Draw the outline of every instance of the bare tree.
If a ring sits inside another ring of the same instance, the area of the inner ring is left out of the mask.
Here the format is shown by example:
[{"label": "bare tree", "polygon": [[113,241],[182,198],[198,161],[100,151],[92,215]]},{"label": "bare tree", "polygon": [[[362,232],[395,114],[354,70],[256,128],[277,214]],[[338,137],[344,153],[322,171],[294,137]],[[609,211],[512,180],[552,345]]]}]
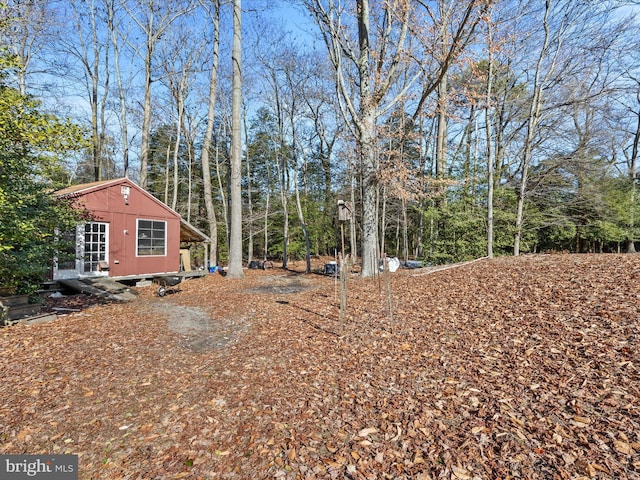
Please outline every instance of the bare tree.
[{"label": "bare tree", "polygon": [[[261,70],[269,86],[271,108],[274,114],[275,124],[274,130],[271,134],[273,138],[275,171],[277,178],[283,217],[282,229],[283,233],[282,246],[282,269],[288,268],[290,233],[290,214],[289,209],[290,179],[290,164],[291,156],[288,152],[291,141],[291,124],[286,125],[287,113],[284,105],[291,100],[286,96],[288,92],[286,75],[292,68],[289,59],[292,53],[289,46],[290,40],[287,33],[276,27],[270,29],[273,38],[272,42],[263,42],[255,49],[261,66]],[[289,130],[285,131],[288,126]]]},{"label": "bare tree", "polygon": [[217,265],[217,237],[218,233],[216,215],[213,202],[211,174],[209,153],[211,148],[215,118],[216,95],[219,59],[220,29],[220,0],[213,0],[210,6],[200,0],[202,6],[205,10],[212,26],[212,59],[209,80],[209,91],[207,99],[207,123],[202,145],[201,154],[204,200],[209,230],[209,235],[211,239],[209,257],[212,265]]},{"label": "bare tree", "polygon": [[548,80],[549,76],[553,73],[556,63],[554,58],[546,74],[543,70],[543,62],[550,53],[557,57],[561,43],[559,37],[556,50],[552,52],[547,51],[552,40],[552,33],[549,24],[549,16],[551,13],[551,0],[546,0],[542,21],[542,25],[544,32],[543,41],[541,45],[535,67],[533,85],[533,93],[531,98],[527,122],[526,135],[524,145],[523,159],[521,165],[521,177],[518,196],[515,239],[514,242],[514,256],[519,256],[523,224],[523,211],[534,138],[540,117],[543,99],[542,97],[544,80]]},{"label": "bare tree", "polygon": [[[52,13],[47,2],[36,2],[11,1],[3,3],[0,13],[0,17],[3,27],[0,32],[1,45],[7,46],[18,61],[17,75],[18,89],[21,95],[27,95],[27,79],[28,75],[35,72],[33,62],[43,48],[47,31],[49,27],[49,23],[53,17]],[[5,18],[11,21],[5,22]]]},{"label": "bare tree", "polygon": [[[311,76],[309,85],[303,99],[306,103],[307,116],[313,123],[314,138],[316,153],[319,158],[322,174],[322,190],[324,202],[324,207],[322,213],[324,225],[328,226],[332,224],[335,206],[334,201],[333,188],[336,182],[333,175],[335,150],[339,143],[343,127],[344,120],[341,116],[337,104],[329,79],[322,75],[317,74]],[[315,68],[323,62],[315,55],[308,60]],[[304,186],[307,188],[307,181]],[[343,256],[347,253],[343,251]],[[354,256],[354,251],[350,253]]]},{"label": "bare tree", "polygon": [[627,87],[622,90],[626,93],[626,99],[623,103],[626,115],[632,120],[629,127],[625,128],[631,145],[623,151],[626,158],[630,187],[630,206],[627,245],[626,252],[631,253],[636,253],[635,242],[638,238],[637,233],[638,222],[636,205],[638,197],[638,186],[640,175],[638,164],[640,157],[640,42],[637,33],[637,17],[630,17],[629,22],[630,28],[625,36],[625,43],[630,48],[625,52],[625,57],[618,64],[623,66],[624,73],[623,78]]},{"label": "bare tree", "polygon": [[146,189],[148,172],[148,161],[152,114],[152,83],[155,81],[152,76],[157,45],[162,36],[174,21],[194,8],[191,0],[168,3],[156,0],[135,0],[134,5],[126,8],[131,18],[143,34],[145,39],[145,43],[143,51],[144,74],[143,117],[141,131],[140,162],[140,186]]},{"label": "bare tree", "polygon": [[494,76],[494,55],[493,28],[491,15],[490,12],[487,21],[487,40],[488,60],[486,88],[485,122],[486,136],[487,190],[487,256],[492,259],[494,255],[494,185],[495,163],[492,130],[492,125],[490,115],[490,111],[492,103],[492,99]]},{"label": "bare tree", "polygon": [[306,71],[301,72],[301,76],[296,75],[294,71],[294,64],[301,67],[305,65],[303,61],[290,61],[297,60],[296,55],[290,54],[290,60],[285,68],[285,74],[289,96],[289,110],[288,114],[289,118],[292,139],[291,154],[294,174],[293,179],[298,217],[303,233],[305,245],[306,274],[311,272],[310,244],[309,235],[305,219],[300,196],[299,182],[298,169],[299,171],[298,156],[301,155],[304,159],[305,155],[303,150],[300,146],[297,130],[299,111],[302,105],[299,101],[298,97],[305,92],[305,82],[309,77]]},{"label": "bare tree", "polygon": [[[253,188],[252,181],[251,158],[248,148],[245,155],[246,171],[247,195],[248,226],[247,227],[248,231],[247,250],[247,264],[252,263],[254,252],[254,228],[253,230],[254,216],[253,197],[252,192]],[[245,136],[244,138],[248,138],[247,115],[247,110],[246,105],[243,108],[243,112],[242,117]]]},{"label": "bare tree", "polygon": [[633,209],[634,209],[637,197],[638,167],[637,168],[640,148],[640,80],[636,79],[637,87],[636,97],[638,110],[636,112],[637,120],[635,132],[633,133],[633,137],[631,153],[629,159],[629,176],[631,184],[631,192],[630,196],[631,202],[631,212],[629,226],[629,237],[627,240],[627,253],[636,253],[635,245],[634,230],[636,221]]},{"label": "bare tree", "polygon": [[242,38],[241,32],[242,20],[241,0],[233,0],[233,48],[232,53],[233,75],[232,98],[231,163],[231,224],[228,274],[230,278],[241,278],[245,276],[242,267],[242,197],[241,186],[242,164],[241,122],[242,106],[242,60],[241,56]]},{"label": "bare tree", "polygon": [[[520,252],[524,218],[524,208],[527,192],[529,173],[533,155],[534,145],[545,102],[544,92],[561,80],[554,74],[559,71],[565,76],[571,71],[576,59],[580,62],[577,55],[571,54],[565,54],[565,43],[572,34],[575,38],[579,38],[579,34],[576,30],[587,24],[585,20],[585,15],[595,15],[593,11],[586,9],[584,4],[578,0],[545,0],[541,21],[542,33],[533,68],[533,79],[531,87],[531,92],[525,124],[522,158],[519,168],[520,179],[517,194],[517,206],[514,245],[514,256],[518,256]],[[565,60],[560,68],[560,60]]]},{"label": "bare tree", "polygon": [[175,131],[174,146],[172,154],[172,168],[173,174],[171,208],[177,210],[180,178],[179,171],[179,161],[183,137],[185,114],[185,104],[193,82],[194,66],[199,64],[199,58],[205,45],[201,40],[192,38],[187,34],[188,30],[184,29],[171,35],[166,35],[171,38],[166,39],[160,54],[161,67],[164,72],[163,79],[166,83],[174,103],[176,116],[175,121]]},{"label": "bare tree", "polygon": [[[443,179],[446,175],[447,138],[448,116],[448,62],[446,67],[442,72],[440,81],[436,87],[437,97],[437,109],[436,111],[437,119],[436,152],[435,173],[437,179]],[[440,13],[439,18],[440,20],[438,40],[439,46],[439,60],[444,65],[447,58],[451,40],[448,30],[450,19],[453,13],[453,1],[448,4],[446,0],[437,0],[437,9]]]},{"label": "bare tree", "polygon": [[[375,151],[376,121],[384,99],[395,80],[395,74],[404,52],[411,15],[410,2],[406,0],[389,2],[382,16],[386,26],[381,37],[374,42],[371,20],[370,0],[357,0],[355,17],[357,36],[356,46],[346,35],[343,22],[347,22],[347,12],[333,1],[305,0],[305,4],[314,16],[322,31],[336,74],[336,80],[343,105],[345,118],[349,121],[357,141],[360,170],[362,174],[362,277],[371,277],[377,273],[378,244],[377,239],[377,212],[376,208],[377,188],[375,177],[377,162]],[[344,60],[351,62],[357,72],[357,99],[352,97],[347,74],[344,69]],[[380,50],[372,53],[372,45]]]},{"label": "bare tree", "polygon": [[118,17],[118,5],[116,0],[106,0],[106,11],[108,32],[110,33],[113,54],[114,72],[117,84],[117,90],[119,105],[119,119],[121,131],[123,172],[124,176],[128,178],[130,174],[129,157],[129,139],[128,120],[127,97],[127,90],[123,81],[123,76],[120,61],[122,55],[121,42],[121,38],[120,23]]},{"label": "bare tree", "polygon": [[[429,96],[441,81],[450,63],[471,38],[471,34],[480,17],[478,7],[481,2],[470,1],[455,30],[443,61],[437,66],[435,73],[424,67],[422,58],[417,61],[402,88],[391,98],[387,98],[393,86],[397,84],[399,68],[405,66],[408,58],[418,58],[416,52],[410,53],[407,42],[411,30],[419,30],[413,23],[417,19],[412,14],[412,3],[407,0],[397,0],[384,3],[384,8],[367,0],[357,0],[355,11],[351,13],[332,0],[305,0],[304,3],[313,15],[321,29],[334,68],[344,116],[352,127],[352,132],[357,142],[358,165],[361,177],[362,201],[362,276],[369,277],[377,273],[378,241],[377,189],[376,172],[378,167],[375,147],[377,118],[392,108],[419,79],[423,79],[425,85],[417,103],[416,117]],[[349,25],[355,25],[354,34],[356,41],[349,37]],[[426,2],[418,2],[426,9],[433,18]],[[350,66],[355,70],[354,78],[350,77]],[[424,36],[421,40],[425,46],[429,43]],[[352,89],[351,78],[355,86],[355,93]]]},{"label": "bare tree", "polygon": [[228,197],[229,199],[228,190],[223,181],[223,174],[227,179],[229,176],[229,171],[223,171],[223,160],[228,157],[228,142],[229,120],[227,115],[224,115],[219,127],[215,133],[215,156],[216,176],[219,194],[221,198],[223,217],[225,229],[225,237],[227,240],[227,246],[229,246],[230,230],[230,220],[229,215],[230,211]]},{"label": "bare tree", "polygon": [[84,80],[91,116],[91,157],[95,180],[103,180],[103,150],[106,126],[105,119],[105,111],[109,90],[109,49],[108,44],[100,35],[105,20],[102,16],[103,12],[99,11],[99,7],[94,0],[87,2],[80,2],[73,0],[70,5],[74,15],[74,24],[77,37],[68,42],[64,42],[66,46],[66,51],[78,60],[82,66]]}]

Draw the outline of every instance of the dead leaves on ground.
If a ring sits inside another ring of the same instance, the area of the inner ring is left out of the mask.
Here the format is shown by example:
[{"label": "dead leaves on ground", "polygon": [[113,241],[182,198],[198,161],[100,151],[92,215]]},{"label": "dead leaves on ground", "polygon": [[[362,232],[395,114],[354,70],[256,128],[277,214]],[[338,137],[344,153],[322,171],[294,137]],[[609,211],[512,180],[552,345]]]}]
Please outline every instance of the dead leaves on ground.
[{"label": "dead leaves on ground", "polygon": [[640,256],[540,256],[488,260],[424,276],[403,270],[392,277],[394,317],[390,320],[382,282],[353,279],[349,282],[347,323],[340,325],[336,285],[330,277],[290,275],[277,271],[249,271],[245,280],[225,279],[217,275],[184,283],[181,293],[158,299],[151,289],[142,290],[139,301],[130,304],[97,306],[44,325],[18,326],[0,331],[0,366],[4,374],[0,400],[0,453],[79,453],[82,478],[196,478],[511,479],[631,479],[640,477],[640,438],[638,333],[640,314]]}]

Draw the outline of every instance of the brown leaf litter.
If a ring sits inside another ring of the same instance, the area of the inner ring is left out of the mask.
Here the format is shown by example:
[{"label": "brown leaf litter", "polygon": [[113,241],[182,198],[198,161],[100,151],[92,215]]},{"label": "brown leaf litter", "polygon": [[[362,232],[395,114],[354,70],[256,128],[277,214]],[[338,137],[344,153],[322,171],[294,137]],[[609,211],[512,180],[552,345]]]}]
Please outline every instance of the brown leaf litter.
[{"label": "brown leaf litter", "polygon": [[279,270],[247,271],[243,281],[215,275],[182,283],[180,292],[160,299],[152,287],[139,289],[139,299],[127,304],[96,305],[40,325],[18,325],[0,330],[0,454],[78,453],[81,479],[237,479],[262,478],[305,479],[335,478],[374,479],[640,479],[640,378],[639,373],[640,255],[550,255],[484,260],[423,276],[423,270],[400,270],[391,276],[393,316],[389,317],[383,279],[348,279],[348,311],[343,325],[340,319],[338,286],[333,278]]}]

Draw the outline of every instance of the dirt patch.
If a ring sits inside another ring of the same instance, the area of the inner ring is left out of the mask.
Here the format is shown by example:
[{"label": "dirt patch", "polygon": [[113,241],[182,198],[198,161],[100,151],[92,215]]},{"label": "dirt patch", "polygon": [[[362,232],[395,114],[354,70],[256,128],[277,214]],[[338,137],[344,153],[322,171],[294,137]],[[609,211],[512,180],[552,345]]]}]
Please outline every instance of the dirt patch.
[{"label": "dirt patch", "polygon": [[236,342],[241,332],[247,329],[249,324],[247,319],[241,316],[216,318],[206,309],[198,307],[189,307],[166,302],[152,304],[148,307],[156,314],[167,318],[167,329],[180,337],[180,343],[185,349],[200,353],[222,349]]},{"label": "dirt patch", "polygon": [[[246,317],[239,315],[223,316],[212,315],[209,309],[176,304],[164,299],[161,303],[148,302],[148,308],[152,309],[156,314],[167,317],[167,328],[180,336],[182,345],[187,349],[199,353],[222,349],[236,342],[240,334],[249,327],[249,321]],[[263,283],[247,290],[251,294],[274,295],[293,294],[303,292],[315,287],[309,279],[279,275],[273,275],[261,278],[259,283]]]},{"label": "dirt patch", "polygon": [[310,279],[278,275],[272,276],[264,277],[263,280],[264,284],[253,287],[247,290],[248,293],[253,294],[293,294],[303,292],[313,288],[317,288]]},{"label": "dirt patch", "polygon": [[[150,309],[156,314],[167,318],[167,329],[180,337],[180,344],[186,349],[198,353],[223,349],[236,342],[241,333],[249,327],[249,319],[238,312],[219,311],[193,306],[188,306],[176,304],[166,299],[159,301],[147,301],[141,303],[143,309]],[[300,293],[319,286],[311,280],[297,276],[279,275],[270,275],[258,278],[259,284],[247,289],[246,293],[252,294],[277,295]]]}]

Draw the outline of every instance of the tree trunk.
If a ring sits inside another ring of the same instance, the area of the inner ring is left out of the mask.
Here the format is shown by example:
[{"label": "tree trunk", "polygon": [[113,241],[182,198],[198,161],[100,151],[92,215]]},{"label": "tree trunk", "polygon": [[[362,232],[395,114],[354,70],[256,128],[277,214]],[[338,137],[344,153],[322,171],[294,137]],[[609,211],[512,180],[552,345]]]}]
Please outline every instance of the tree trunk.
[{"label": "tree trunk", "polygon": [[[247,183],[248,231],[247,260],[247,264],[252,263],[254,252],[253,215],[252,188],[251,161],[248,149],[245,156],[246,165]],[[245,139],[247,134],[246,115],[246,108],[243,115],[245,135]]]},{"label": "tree trunk", "polygon": [[386,187],[383,186],[380,195],[382,199],[382,204],[381,211],[379,206],[377,207],[380,211],[380,217],[379,224],[380,222],[379,242],[380,240],[379,251],[381,252],[385,252],[386,226],[387,226],[387,196]]},{"label": "tree trunk", "polygon": [[[357,245],[357,240],[356,223],[355,212],[351,212],[349,227],[350,227],[350,248],[351,262],[352,264],[356,262],[358,258],[359,251]],[[356,202],[356,188],[356,183],[354,171],[352,167],[350,177],[350,198],[352,206],[355,208]]]},{"label": "tree trunk", "polygon": [[187,190],[187,211],[186,215],[187,217],[186,222],[191,223],[192,200],[193,186],[193,158],[191,137],[185,129],[185,140],[187,144],[187,163],[188,167]]},{"label": "tree trunk", "polygon": [[[216,173],[218,184],[219,193],[221,197],[222,202],[222,206],[223,216],[225,228],[224,237],[227,241],[227,248],[229,245],[229,233],[230,229],[229,220],[229,211],[227,199],[227,195],[225,192],[225,187],[223,183],[220,168],[220,156],[219,145],[221,140],[218,138],[216,142],[215,155],[216,169]],[[226,142],[226,130],[227,129],[223,128],[222,136],[222,140]]]},{"label": "tree trunk", "polygon": [[[550,35],[548,21],[550,10],[550,0],[545,1],[545,10],[543,22],[544,33],[544,41],[539,54],[536,64],[534,82],[534,89],[527,120],[526,136],[524,146],[523,160],[521,164],[521,176],[517,199],[516,229],[514,243],[514,256],[520,255],[520,248],[523,225],[523,215],[529,171],[532,156],[533,144],[537,126],[539,121],[542,102],[542,82],[541,78],[542,74],[543,63],[550,40]],[[550,74],[553,69],[553,64],[548,72]]]},{"label": "tree trunk", "polygon": [[375,127],[374,112],[369,110],[362,115],[364,128],[361,134],[360,142],[362,171],[362,187],[363,191],[362,206],[362,277],[371,277],[377,274],[378,252],[378,217],[376,203],[378,185],[376,178],[377,165],[373,143]]},{"label": "tree trunk", "polygon": [[171,139],[170,137],[167,143],[167,147],[165,161],[165,171],[164,194],[164,202],[167,206],[169,202],[169,178],[171,167],[170,161],[171,155]]},{"label": "tree trunk", "polygon": [[288,269],[289,224],[288,196],[289,194],[289,175],[288,171],[289,167],[285,153],[286,149],[284,134],[284,114],[281,101],[278,83],[275,72],[272,72],[277,119],[277,143],[276,162],[278,178],[280,183],[280,198],[283,211],[283,240],[282,263],[282,269]]},{"label": "tree trunk", "polygon": [[263,256],[263,260],[266,261],[268,260],[269,236],[269,223],[268,221],[272,188],[271,167],[268,161],[266,165],[267,175],[267,189],[265,205],[264,220],[264,237]]},{"label": "tree trunk", "polygon": [[408,227],[408,207],[406,199],[403,196],[401,200],[402,212],[402,226],[403,248],[402,255],[406,265],[409,258],[409,250]]},{"label": "tree trunk", "polygon": [[[629,237],[627,240],[627,244],[626,253],[636,253],[635,244],[635,236],[634,232],[635,226],[635,211],[637,195],[636,191],[637,187],[637,163],[639,155],[640,143],[640,110],[637,115],[637,124],[633,142],[631,156],[629,164],[629,175],[631,184],[630,197],[630,204],[631,212],[629,226]],[[640,106],[640,81],[638,84],[637,101]]]},{"label": "tree trunk", "polygon": [[244,277],[242,262],[242,203],[241,183],[242,161],[241,126],[242,94],[241,89],[242,84],[241,55],[242,38],[241,33],[242,18],[241,5],[241,0],[233,0],[233,42],[232,57],[233,69],[232,92],[232,122],[231,175],[231,229],[229,251],[229,258],[228,277],[233,278],[240,278]]},{"label": "tree trunk", "polygon": [[184,111],[184,101],[182,89],[182,85],[179,85],[177,94],[177,109],[176,132],[175,144],[173,154],[173,184],[172,201],[171,205],[173,210],[177,210],[179,179],[179,156],[182,128],[182,123]]},{"label": "tree trunk", "polygon": [[447,88],[447,75],[445,74],[442,79],[442,81],[438,86],[437,90],[438,96],[437,125],[436,148],[436,178],[439,180],[446,178],[447,133],[447,124],[448,120],[447,111],[447,97],[448,93]]},{"label": "tree trunk", "polygon": [[278,173],[280,184],[280,196],[283,213],[283,241],[282,264],[283,269],[288,269],[288,255],[289,233],[289,222],[288,199],[288,180],[287,169],[288,167],[286,157],[282,153],[281,149],[278,155],[281,156],[281,160],[277,159],[276,164],[278,168]]},{"label": "tree trunk", "polygon": [[121,127],[120,131],[122,138],[123,171],[124,177],[128,178],[130,174],[129,159],[128,125],[127,120],[126,94],[122,79],[122,75],[120,65],[120,53],[119,32],[116,24],[115,13],[116,15],[115,4],[115,0],[109,0],[107,3],[108,24],[111,35],[111,40],[114,51],[114,70],[117,84],[120,115],[119,119]]},{"label": "tree trunk", "polygon": [[306,264],[305,273],[311,273],[311,262],[310,241],[307,228],[305,221],[304,214],[301,203],[297,175],[297,161],[296,163],[294,177],[295,192],[296,204],[298,216],[302,229],[305,242],[305,258]]},{"label": "tree trunk", "polygon": [[141,132],[140,163],[140,184],[141,188],[146,189],[148,176],[148,163],[150,136],[151,120],[151,86],[152,82],[151,73],[155,42],[153,29],[154,27],[153,23],[154,19],[152,7],[149,11],[146,47],[146,52],[144,64],[145,73],[144,78],[143,118]]},{"label": "tree trunk", "polygon": [[219,58],[219,32],[220,0],[213,0],[212,4],[214,11],[210,16],[213,26],[213,56],[209,82],[208,108],[207,115],[207,124],[202,146],[201,157],[204,198],[207,220],[211,242],[209,246],[209,257],[212,265],[217,265],[218,261],[217,254],[218,245],[217,244],[217,220],[213,202],[211,174],[209,155],[212,141],[215,118],[216,90],[217,86],[217,77]]},{"label": "tree trunk", "polygon": [[267,196],[265,204],[264,221],[264,237],[263,256],[263,260],[266,261],[268,260],[269,234],[268,236],[269,228],[269,224],[268,219],[269,215],[270,197],[270,192],[267,192]]},{"label": "tree trunk", "polygon": [[[298,139],[296,131],[296,122],[295,115],[296,111],[295,104],[295,99],[292,98],[291,109],[289,112],[289,120],[291,124],[292,140],[292,159],[294,171],[294,188],[297,212],[303,233],[305,244],[305,258],[306,264],[305,273],[311,273],[311,253],[309,236],[300,197],[298,174],[298,146]],[[306,158],[303,154],[303,167],[306,166]],[[292,94],[295,90],[295,86],[290,83]],[[291,81],[290,76],[288,81]]]},{"label": "tree trunk", "polygon": [[370,31],[369,0],[358,0],[358,16],[359,53],[358,70],[360,103],[359,108],[359,149],[361,170],[362,194],[362,266],[361,275],[366,278],[377,274],[378,248],[378,213],[376,207],[376,200],[378,187],[376,177],[377,164],[375,154],[376,122],[376,106],[372,93],[374,86],[372,85],[373,79],[370,64]]},{"label": "tree trunk", "polygon": [[494,255],[493,243],[494,245],[494,217],[493,213],[494,203],[494,158],[491,117],[490,113],[492,101],[493,73],[493,50],[491,17],[488,18],[488,33],[487,31],[489,59],[488,57],[487,88],[485,114],[485,121],[487,148],[487,184],[488,188],[487,195],[487,256],[492,259]]}]

